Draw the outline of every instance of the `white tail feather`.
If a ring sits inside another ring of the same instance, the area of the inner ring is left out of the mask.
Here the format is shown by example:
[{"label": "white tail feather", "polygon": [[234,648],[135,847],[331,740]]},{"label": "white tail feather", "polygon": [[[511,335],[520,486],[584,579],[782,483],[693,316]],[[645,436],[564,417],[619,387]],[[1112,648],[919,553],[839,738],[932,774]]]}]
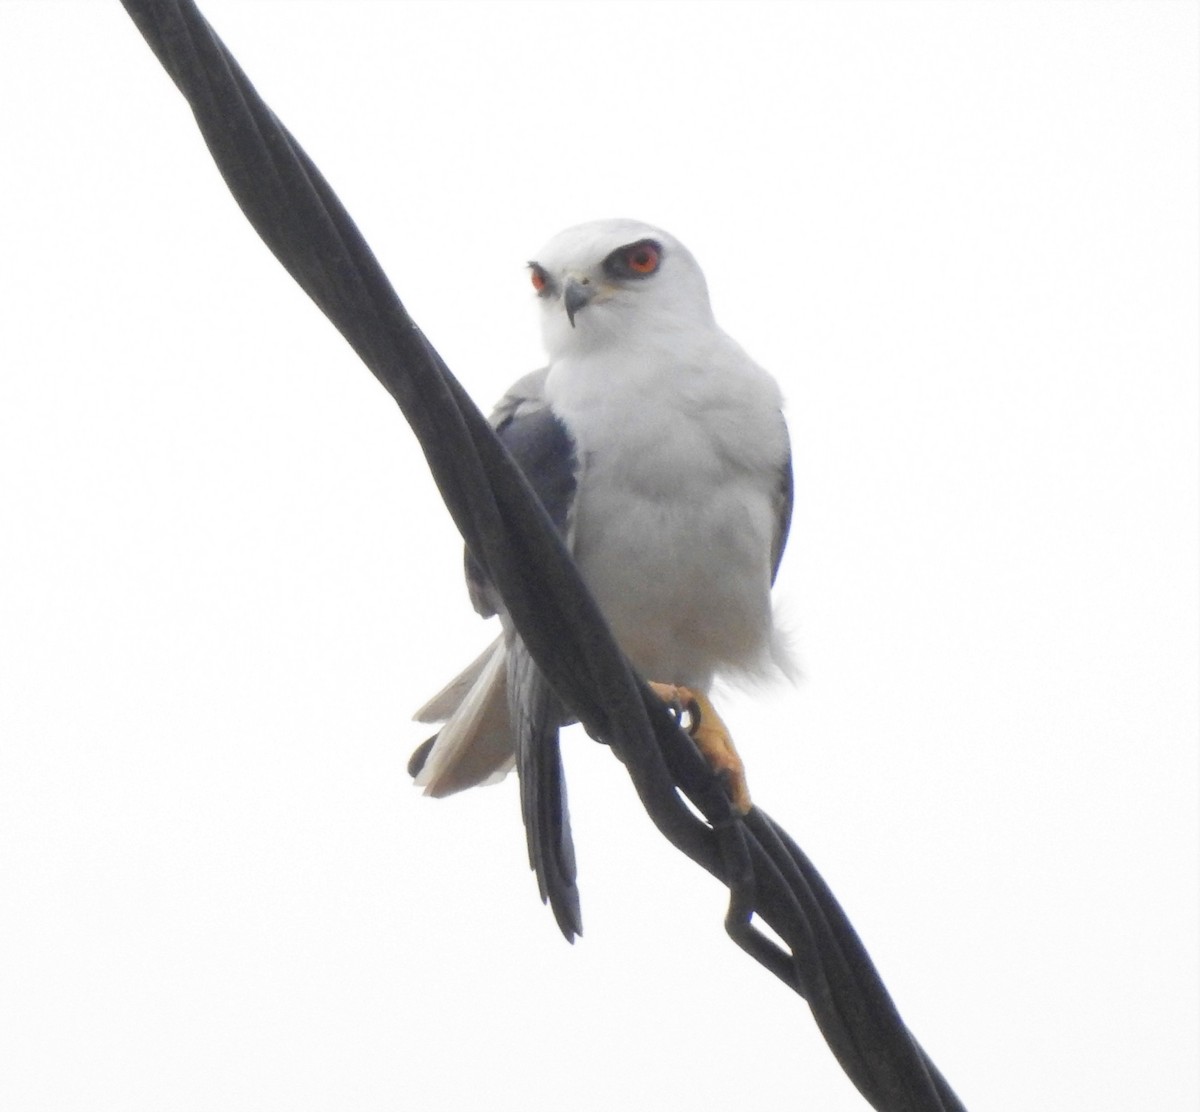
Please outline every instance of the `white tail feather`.
[{"label": "white tail feather", "polygon": [[464,701],[488,662],[494,656],[503,639],[501,635],[495,640],[469,665],[447,684],[413,715],[413,721],[425,723],[439,723],[448,720]]},{"label": "white tail feather", "polygon": [[477,785],[499,782],[512,769],[514,761],[513,742],[508,712],[506,682],[506,651],[502,636],[418,712],[416,718],[421,721],[446,720],[415,782],[429,796],[443,796]]}]

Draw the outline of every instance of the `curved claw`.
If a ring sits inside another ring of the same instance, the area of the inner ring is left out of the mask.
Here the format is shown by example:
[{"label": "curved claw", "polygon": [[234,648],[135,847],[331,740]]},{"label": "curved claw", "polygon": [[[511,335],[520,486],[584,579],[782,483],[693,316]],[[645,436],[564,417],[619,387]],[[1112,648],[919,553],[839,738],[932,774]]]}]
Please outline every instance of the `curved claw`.
[{"label": "curved claw", "polygon": [[684,712],[688,710],[680,696],[682,690],[674,685],[660,683],[648,680],[648,685],[666,706],[680,726],[684,726]]}]

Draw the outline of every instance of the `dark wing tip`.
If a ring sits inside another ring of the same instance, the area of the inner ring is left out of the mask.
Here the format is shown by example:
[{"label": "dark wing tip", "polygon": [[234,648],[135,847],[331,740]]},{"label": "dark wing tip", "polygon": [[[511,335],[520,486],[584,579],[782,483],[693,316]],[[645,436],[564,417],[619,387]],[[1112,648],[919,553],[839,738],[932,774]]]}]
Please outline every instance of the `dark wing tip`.
[{"label": "dark wing tip", "polygon": [[572,883],[570,888],[561,892],[559,898],[549,900],[557,924],[566,941],[573,945],[576,938],[583,934],[578,888]]},{"label": "dark wing tip", "polygon": [[549,904],[559,928],[569,943],[582,933],[580,898],[576,882],[577,873],[559,739],[559,726],[569,717],[518,637],[513,637],[508,650],[508,696],[515,737],[522,817],[526,830],[528,854],[542,900]]},{"label": "dark wing tip", "polygon": [[791,452],[786,423],[784,420],[784,432],[787,448],[779,476],[779,485],[777,491],[777,512],[776,527],[772,545],[771,560],[771,583],[775,582],[789,535],[794,501],[794,479]]},{"label": "dark wing tip", "polygon": [[423,769],[430,753],[439,735],[435,734],[417,747],[411,755],[407,764],[407,772],[409,776],[415,779]]}]

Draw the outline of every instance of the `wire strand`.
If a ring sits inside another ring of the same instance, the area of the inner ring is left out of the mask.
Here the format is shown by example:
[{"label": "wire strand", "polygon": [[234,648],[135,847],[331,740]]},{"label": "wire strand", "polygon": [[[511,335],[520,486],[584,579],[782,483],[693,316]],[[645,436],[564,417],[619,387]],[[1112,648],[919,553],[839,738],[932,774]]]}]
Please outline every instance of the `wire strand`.
[{"label": "wire strand", "polygon": [[[847,1075],[878,1112],[960,1112],[964,1107],[904,1025],[856,933],[824,881],[790,837],[758,808],[743,818],[733,814],[719,782],[676,721],[623,657],[545,512],[486,421],[405,310],[363,237],[320,172],[264,102],[193,3],[183,0],[122,0],[126,10],[190,105],[203,138],[234,197],[264,242],[393,396],[414,431],[444,500],[469,549],[498,591],[534,662],[591,736],[611,746],[625,765],[647,813],[669,841],[731,889],[725,927],[736,944],[807,1001],[820,1031]],[[784,944],[775,943],[753,924],[760,917]]]}]

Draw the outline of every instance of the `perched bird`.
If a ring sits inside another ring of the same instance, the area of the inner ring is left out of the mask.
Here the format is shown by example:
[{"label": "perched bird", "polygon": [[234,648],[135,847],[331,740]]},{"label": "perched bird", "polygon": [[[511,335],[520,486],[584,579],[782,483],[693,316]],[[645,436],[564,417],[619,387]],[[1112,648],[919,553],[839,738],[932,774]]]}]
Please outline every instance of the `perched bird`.
[{"label": "perched bird", "polygon": [[[692,735],[714,766],[728,775],[732,803],[743,812],[750,806],[740,762],[707,696],[715,676],[754,676],[789,667],[773,618],[770,594],[788,533],[792,503],[790,448],[778,385],[715,323],[702,271],[687,248],[666,232],[631,220],[605,220],[574,226],[553,237],[528,267],[539,304],[548,365],[522,378],[502,398],[491,421],[561,533],[621,648],[666,701],[687,709]],[[427,794],[438,796],[501,779],[517,765],[532,867],[568,941],[582,930],[557,730],[571,720],[507,621],[501,599],[468,554],[467,579],[471,600],[481,616],[501,615],[503,634],[416,714],[418,721],[445,724],[413,756],[408,769]]]}]

